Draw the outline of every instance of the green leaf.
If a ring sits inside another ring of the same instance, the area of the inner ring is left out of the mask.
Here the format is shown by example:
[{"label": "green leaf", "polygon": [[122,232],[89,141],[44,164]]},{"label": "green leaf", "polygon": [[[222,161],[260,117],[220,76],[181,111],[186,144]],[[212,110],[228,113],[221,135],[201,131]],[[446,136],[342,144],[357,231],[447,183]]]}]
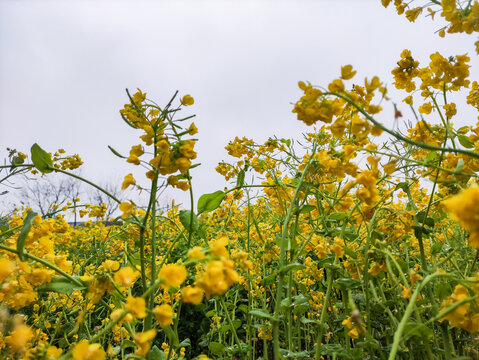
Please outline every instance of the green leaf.
[{"label": "green leaf", "polygon": [[306,268],[307,267],[303,264],[297,263],[292,263],[282,267],[279,271],[280,276],[289,272],[296,271]]},{"label": "green leaf", "polygon": [[304,294],[299,294],[293,298],[294,304],[295,306],[299,305],[308,304],[309,306],[309,300],[310,298],[303,295]]},{"label": "green leaf", "polygon": [[439,242],[435,242],[431,247],[431,254],[434,254],[432,255],[439,253],[441,250],[443,245]]},{"label": "green leaf", "polygon": [[342,247],[345,253],[346,254],[352,258],[355,259],[357,259],[357,253],[348,247],[346,246],[344,246]]},{"label": "green leaf", "polygon": [[[185,228],[186,230],[190,231],[190,227],[192,231],[196,231],[198,227],[198,225],[197,216],[189,210],[180,210],[179,215],[179,217],[180,221]],[[191,223],[191,217],[193,220],[192,226]]]},{"label": "green leaf", "polygon": [[432,330],[423,324],[421,324],[414,322],[408,322],[405,327],[404,329],[404,333],[405,335],[414,336],[418,336],[422,338],[428,339],[432,338],[434,334]]},{"label": "green leaf", "polygon": [[49,173],[53,171],[53,163],[50,155],[45,151],[36,143],[31,147],[31,158],[33,163],[36,168],[37,169],[43,173]]},{"label": "green leaf", "polygon": [[312,320],[307,318],[303,316],[303,317],[300,318],[300,322],[304,324],[317,324],[320,322],[317,320]]},{"label": "green leaf", "polygon": [[242,188],[244,185],[245,176],[245,172],[246,171],[242,170],[238,173],[237,179],[236,188]]},{"label": "green leaf", "polygon": [[348,358],[348,353],[346,349],[345,348],[338,344],[323,344],[320,351],[321,355],[327,355],[331,356],[336,355],[336,356]]},{"label": "green leaf", "polygon": [[271,274],[263,278],[260,284],[263,286],[269,285],[273,284],[276,280],[276,274]]},{"label": "green leaf", "polygon": [[[69,279],[62,276],[53,276],[50,283],[45,284],[38,288],[37,290],[41,292],[55,292],[65,294],[67,294],[77,290],[81,290],[86,289],[86,286],[81,286],[74,282]],[[80,277],[74,277],[78,279]]]},{"label": "green leaf", "polygon": [[459,173],[461,172],[464,165],[464,161],[463,158],[459,158],[455,171],[455,173]]},{"label": "green leaf", "polygon": [[468,137],[464,135],[460,135],[459,134],[458,139],[460,143],[460,144],[466,148],[471,149],[469,148],[474,148],[474,143],[470,141]]},{"label": "green leaf", "polygon": [[362,284],[359,280],[351,278],[339,278],[334,282],[334,286],[342,290],[350,290],[356,288],[357,288]]},{"label": "green leaf", "polygon": [[19,235],[17,239],[17,250],[19,258],[21,261],[25,261],[26,259],[24,248],[26,239],[30,230],[37,213],[34,212],[30,210],[27,214],[25,220],[24,218],[23,226]]},{"label": "green leaf", "polygon": [[330,220],[336,220],[334,221],[342,220],[346,219],[348,216],[348,214],[343,212],[339,212],[335,213],[330,216],[329,217]]},{"label": "green leaf", "polygon": [[219,207],[221,203],[226,195],[223,191],[220,190],[213,193],[207,194],[202,195],[199,199],[197,205],[198,213],[209,212],[214,210]]},{"label": "green leaf", "polygon": [[[167,358],[166,354],[162,351],[155,345],[154,345],[149,352],[146,357],[147,360],[167,360]],[[130,355],[127,356],[131,356],[131,353]]]},{"label": "green leaf", "polygon": [[162,326],[162,328],[169,341],[169,344],[171,344],[173,348],[177,348],[179,343],[179,341],[175,333],[171,327],[169,326]]},{"label": "green leaf", "polygon": [[416,214],[416,218],[418,222],[431,227],[434,227],[435,222],[433,218],[426,215],[426,211],[421,211]]},{"label": "green leaf", "polygon": [[437,156],[437,155],[436,151],[430,151],[425,158],[425,162],[428,163],[429,163],[435,160]]},{"label": "green leaf", "polygon": [[259,309],[249,310],[249,314],[256,317],[265,319],[272,320],[273,318],[270,314],[263,310]]},{"label": "green leaf", "polygon": [[299,359],[303,359],[310,358],[310,353],[307,351],[295,352],[285,349],[280,349],[280,350],[282,357],[286,358]]},{"label": "green leaf", "polygon": [[189,347],[191,346],[191,342],[189,338],[184,339],[182,342],[179,343],[178,348],[185,347]]},{"label": "green leaf", "polygon": [[409,188],[409,186],[408,182],[401,182],[397,184],[395,190],[401,189],[405,192],[407,192]]},{"label": "green leaf", "polygon": [[210,342],[208,345],[208,347],[210,351],[213,355],[220,356],[225,352],[225,346],[222,344],[218,342]]},{"label": "green leaf", "polygon": [[291,144],[291,140],[290,139],[286,139],[282,138],[281,140],[280,138],[280,142],[288,146],[288,148]]},{"label": "green leaf", "polygon": [[19,156],[14,156],[11,161],[12,166],[15,167],[20,165],[24,163],[24,159]]},{"label": "green leaf", "polygon": [[[218,331],[223,332],[230,331],[231,329],[231,325],[229,324],[228,324],[221,326],[218,330]],[[241,325],[243,323],[239,320],[233,320],[232,322],[235,329],[238,329]]]},{"label": "green leaf", "polygon": [[127,158],[126,157],[122,155],[113,148],[112,147],[108,145],[108,147],[114,155],[123,159]]},{"label": "green leaf", "polygon": [[452,291],[452,287],[451,284],[444,282],[436,282],[434,285],[434,294],[438,300],[442,300],[446,298],[450,295]]},{"label": "green leaf", "polygon": [[299,208],[299,213],[308,213],[316,209],[316,206],[307,204],[308,205],[304,205]]},{"label": "green leaf", "polygon": [[130,340],[126,339],[125,339],[122,341],[121,348],[124,349],[131,347],[135,347],[137,346],[136,343]]}]

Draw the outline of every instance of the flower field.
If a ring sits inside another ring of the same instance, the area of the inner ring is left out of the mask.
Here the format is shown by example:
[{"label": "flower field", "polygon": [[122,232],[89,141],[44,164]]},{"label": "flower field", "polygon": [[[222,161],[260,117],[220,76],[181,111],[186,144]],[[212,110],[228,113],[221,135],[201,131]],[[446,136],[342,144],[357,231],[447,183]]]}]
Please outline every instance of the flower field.
[{"label": "flower field", "polygon": [[[51,212],[43,217],[26,207],[0,220],[0,359],[66,359],[83,360],[128,359],[166,360],[175,359],[479,359],[479,122],[456,128],[453,123],[465,108],[479,116],[479,83],[468,78],[472,56],[432,53],[429,59],[418,59],[407,49],[398,55],[397,65],[392,71],[395,87],[404,93],[396,104],[379,77],[358,79],[353,65],[338,66],[338,77],[323,88],[301,81],[297,84],[303,93],[291,109],[298,119],[311,127],[302,139],[269,138],[265,143],[237,137],[224,147],[235,162],[221,162],[216,169],[229,185],[222,190],[196,196],[190,170],[199,165],[195,148],[199,133],[190,116],[181,116],[184,109],[195,105],[193,96],[175,94],[161,107],[140,90],[128,94],[119,116],[139,137],[127,155],[110,147],[113,156],[144,170],[143,178],[124,173],[121,188],[148,194],[147,207],[123,200],[73,171],[83,165],[79,155],[69,155],[62,149],[49,152],[37,144],[25,149],[11,149],[0,174],[0,184],[27,174],[34,179],[58,173],[81,180],[119,204],[119,217],[106,219],[106,207],[79,202],[64,207],[51,203]],[[419,4],[382,0],[382,5],[394,8],[412,22],[419,16],[435,16],[448,22],[438,35],[479,32],[479,2],[447,0]],[[165,188],[190,193],[190,207],[162,209],[160,204]],[[376,119],[391,109],[395,125],[389,128]],[[77,227],[66,222],[74,210],[87,221]],[[410,109],[409,122],[399,109]]]}]

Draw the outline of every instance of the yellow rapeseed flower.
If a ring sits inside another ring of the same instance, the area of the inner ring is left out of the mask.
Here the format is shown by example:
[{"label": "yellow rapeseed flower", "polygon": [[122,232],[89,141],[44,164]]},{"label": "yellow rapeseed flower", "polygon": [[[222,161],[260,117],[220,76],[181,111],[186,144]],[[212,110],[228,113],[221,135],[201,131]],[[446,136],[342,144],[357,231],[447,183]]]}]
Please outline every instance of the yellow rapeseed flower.
[{"label": "yellow rapeseed flower", "polygon": [[87,339],[83,339],[73,347],[72,355],[74,360],[104,360],[106,355],[104,350],[102,349],[100,344],[97,343],[93,344],[89,344]]},{"label": "yellow rapeseed flower", "polygon": [[125,308],[129,311],[134,318],[144,318],[147,316],[146,311],[146,303],[144,298],[139,297],[135,297],[129,296],[126,300]]},{"label": "yellow rapeseed flower", "polygon": [[122,190],[128,189],[127,188],[131,185],[136,185],[136,180],[134,179],[132,174],[130,173],[131,174],[127,174],[124,179],[122,185]]},{"label": "yellow rapeseed flower", "polygon": [[186,268],[182,265],[172,264],[167,264],[162,267],[157,278],[163,282],[162,286],[166,288],[171,287],[178,287],[185,281],[187,276],[187,272]]},{"label": "yellow rapeseed flower", "polygon": [[181,104],[185,106],[193,105],[194,103],[194,98],[187,94],[180,100]]},{"label": "yellow rapeseed flower", "polygon": [[203,296],[203,292],[200,288],[196,287],[189,286],[182,288],[182,298],[183,302],[187,303],[198,304],[202,302]]},{"label": "yellow rapeseed flower", "polygon": [[157,306],[153,309],[153,313],[155,318],[160,326],[166,326],[172,324],[173,322],[172,318],[173,314],[173,310],[171,306],[167,304],[162,304],[164,305]]}]

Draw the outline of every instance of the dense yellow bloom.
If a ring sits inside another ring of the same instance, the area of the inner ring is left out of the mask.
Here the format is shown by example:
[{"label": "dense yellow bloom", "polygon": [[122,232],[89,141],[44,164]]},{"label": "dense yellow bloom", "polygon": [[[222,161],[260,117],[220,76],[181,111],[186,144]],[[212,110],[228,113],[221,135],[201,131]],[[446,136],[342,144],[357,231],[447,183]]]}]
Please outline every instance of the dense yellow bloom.
[{"label": "dense yellow bloom", "polygon": [[106,259],[102,264],[103,269],[107,271],[113,271],[111,272],[117,271],[120,267],[120,265],[118,261]]},{"label": "dense yellow bloom", "polygon": [[203,289],[208,300],[211,295],[220,295],[222,294],[239,279],[239,274],[234,269],[234,263],[230,260],[215,260],[209,262],[205,271],[199,275],[196,285],[202,289]]},{"label": "dense yellow bloom", "polygon": [[140,274],[139,272],[134,270],[130,267],[123,267],[114,274],[114,281],[121,286],[127,287],[131,287],[139,276]]},{"label": "dense yellow bloom", "polygon": [[187,272],[186,268],[182,265],[172,264],[167,264],[162,267],[157,278],[163,282],[162,286],[166,288],[171,287],[177,288],[185,281],[187,276]]},{"label": "dense yellow bloom", "polygon": [[9,276],[11,276],[15,268],[15,264],[11,261],[4,257],[0,258],[0,283],[4,282]]},{"label": "dense yellow bloom", "polygon": [[93,344],[89,344],[87,339],[83,339],[73,347],[72,355],[74,360],[104,360],[106,355],[105,351],[101,347],[101,345],[97,343]]},{"label": "dense yellow bloom", "polygon": [[146,309],[146,303],[144,298],[140,297],[135,297],[129,296],[126,300],[125,307],[131,314],[134,318],[144,318],[147,316]]},{"label": "dense yellow bloom", "polygon": [[173,314],[173,310],[171,306],[167,304],[165,304],[158,306],[158,305],[153,309],[153,313],[155,318],[160,326],[166,326],[172,324],[173,322],[172,318]]},{"label": "dense yellow bloom", "polygon": [[203,296],[203,292],[201,289],[197,287],[187,286],[182,289],[182,298],[183,302],[187,303],[198,304],[202,302]]},{"label": "dense yellow bloom", "polygon": [[479,186],[475,185],[468,188],[457,195],[442,202],[449,212],[450,210],[453,219],[459,222],[467,231],[471,232],[469,239],[469,245],[479,249]]},{"label": "dense yellow bloom", "polygon": [[120,210],[123,212],[122,217],[123,218],[125,219],[131,216],[135,207],[134,206],[131,202],[121,202],[119,206]]},{"label": "dense yellow bloom", "polygon": [[340,92],[344,91],[344,85],[341,79],[337,79],[333,81],[328,85],[328,90],[332,92]]},{"label": "dense yellow bloom", "polygon": [[187,255],[189,259],[201,259],[205,257],[205,253],[203,252],[201,247],[197,246],[196,246],[187,251],[189,252],[187,254]]},{"label": "dense yellow bloom", "polygon": [[136,355],[143,356],[143,357],[147,355],[150,349],[152,340],[156,337],[156,333],[157,333],[156,329],[150,329],[150,330],[140,333],[136,333],[134,337],[134,341],[139,347],[135,352]]},{"label": "dense yellow bloom", "polygon": [[226,259],[229,258],[229,254],[226,248],[226,245],[227,247],[229,241],[227,237],[223,236],[211,242],[210,243],[210,253],[211,255]]},{"label": "dense yellow bloom", "polygon": [[10,351],[15,354],[21,354],[25,353],[34,335],[32,330],[29,326],[22,324],[18,324],[20,325],[15,326],[14,330],[10,334],[10,335],[5,338],[5,342],[9,347]]}]

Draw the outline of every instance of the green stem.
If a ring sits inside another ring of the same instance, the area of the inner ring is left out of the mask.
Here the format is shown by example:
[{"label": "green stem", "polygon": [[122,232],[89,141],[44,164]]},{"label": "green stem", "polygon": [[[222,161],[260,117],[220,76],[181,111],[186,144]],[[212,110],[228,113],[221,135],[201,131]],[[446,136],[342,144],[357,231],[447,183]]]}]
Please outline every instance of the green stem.
[{"label": "green stem", "polygon": [[230,316],[229,311],[227,308],[225,303],[223,297],[220,296],[219,299],[225,313],[228,323],[229,324],[234,338],[236,343],[237,343],[241,359],[245,359],[245,355],[244,354],[241,346],[241,342],[238,337],[236,330]]}]

